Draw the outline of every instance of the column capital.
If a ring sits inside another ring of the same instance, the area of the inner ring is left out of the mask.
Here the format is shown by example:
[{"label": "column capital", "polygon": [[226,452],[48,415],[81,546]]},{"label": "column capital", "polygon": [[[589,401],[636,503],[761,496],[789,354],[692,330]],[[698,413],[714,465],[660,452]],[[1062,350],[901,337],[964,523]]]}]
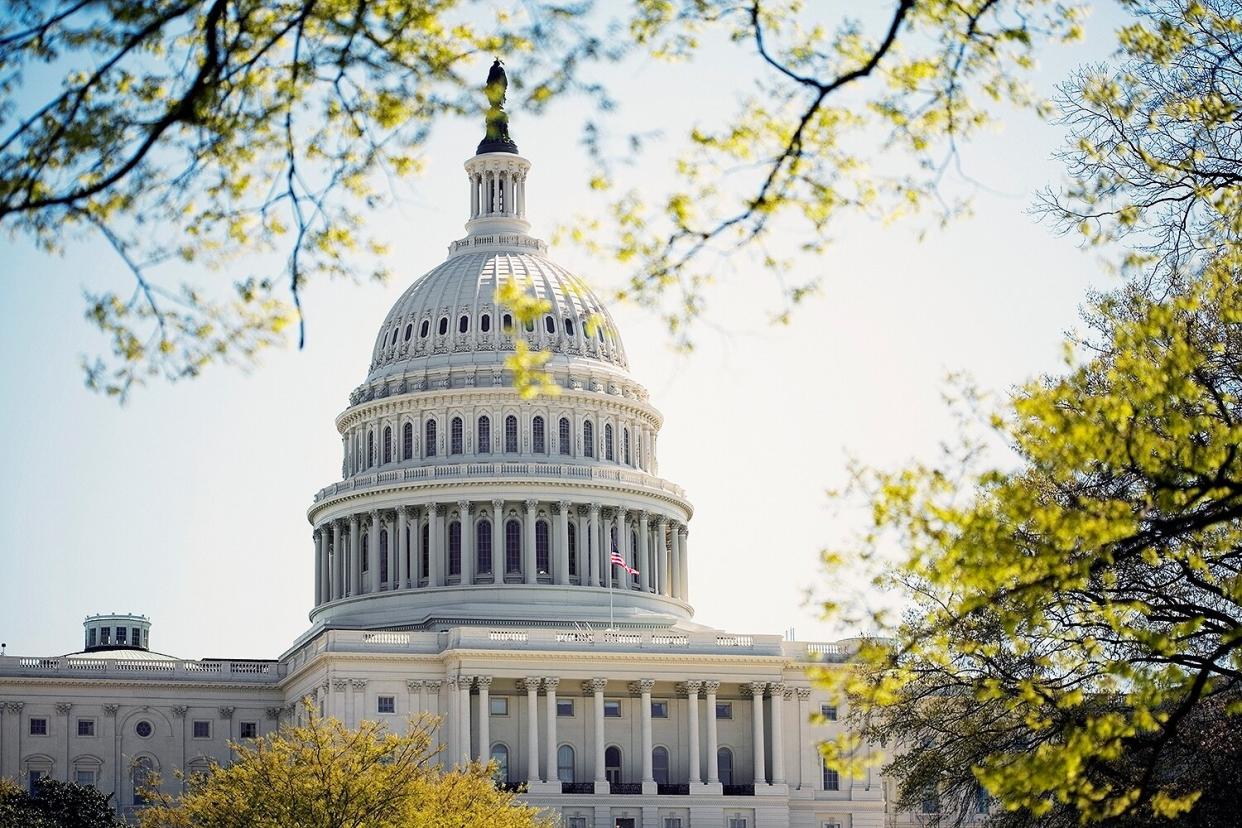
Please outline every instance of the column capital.
[{"label": "column capital", "polygon": [[349,680],[345,679],[333,679],[333,686],[335,690],[341,691],[345,690],[349,684]]},{"label": "column capital", "polygon": [[472,507],[472,503],[468,500],[463,499],[456,502],[460,514],[464,516],[470,514]]},{"label": "column capital", "polygon": [[629,683],[629,688],[630,692],[635,695],[644,694],[649,694],[654,686],[654,679],[641,679]]},{"label": "column capital", "polygon": [[646,510],[638,510],[637,513],[640,524],[648,523],[652,515],[651,513]]},{"label": "column capital", "polygon": [[366,687],[368,683],[368,679],[352,679],[352,686],[356,689],[361,689]]},{"label": "column capital", "polygon": [[441,503],[436,503],[432,504],[429,504],[429,511],[438,517],[445,513],[445,504]]},{"label": "column capital", "polygon": [[231,706],[222,706],[218,708],[218,713],[221,719],[231,720],[235,711],[235,707]]},{"label": "column capital", "polygon": [[684,537],[688,537],[689,532],[688,527],[683,523],[679,523],[677,527],[677,532],[680,536]]},{"label": "column capital", "polygon": [[782,682],[772,682],[767,684],[767,687],[773,698],[779,696],[783,697],[787,686]]},{"label": "column capital", "polygon": [[589,513],[593,515],[597,515],[601,513],[601,503],[593,502],[588,505],[588,509]]},{"label": "column capital", "polygon": [[425,682],[418,680],[406,680],[407,689],[411,692],[421,690],[425,686]]},{"label": "column capital", "polygon": [[705,693],[713,694],[717,693],[720,687],[720,682],[717,680],[706,680],[703,685]]},{"label": "column capital", "polygon": [[504,501],[502,500],[496,499],[491,501],[494,513],[498,515],[503,511]]},{"label": "column capital", "polygon": [[450,677],[445,682],[449,690],[452,691],[459,689],[459,683],[466,681],[464,678],[459,679],[458,677]]},{"label": "column capital", "polygon": [[489,688],[493,682],[494,678],[491,676],[477,676],[474,680],[481,691]]},{"label": "column capital", "polygon": [[690,697],[697,697],[704,683],[699,680],[690,680],[683,683],[678,686],[679,691]]},{"label": "column capital", "polygon": [[381,511],[377,508],[371,509],[368,513],[370,517],[374,520],[378,520],[380,517]]},{"label": "column capital", "polygon": [[537,693],[540,687],[541,681],[541,677],[526,677],[518,679],[516,683],[517,689],[522,690],[528,693]]},{"label": "column capital", "polygon": [[[106,716],[115,718],[119,709],[119,705],[115,704],[105,704],[103,708]],[[21,711],[22,703],[19,702],[10,704],[8,709]]]},{"label": "column capital", "polygon": [[435,680],[424,681],[424,686],[429,692],[438,694],[441,689],[442,681]]},{"label": "column capital", "polygon": [[524,501],[524,505],[528,513],[533,513],[538,507],[539,501],[535,499],[528,499]]},{"label": "column capital", "polygon": [[583,692],[589,694],[597,692],[602,692],[608,685],[608,678],[596,677],[582,682],[582,686]]},{"label": "column capital", "polygon": [[554,691],[559,687],[560,677],[543,677],[542,681],[545,691]]},{"label": "column capital", "polygon": [[179,719],[184,719],[188,712],[189,707],[185,705],[174,705],[171,709],[175,717]]},{"label": "column capital", "polygon": [[267,720],[273,721],[278,720],[283,710],[283,708],[279,706],[273,706],[265,708],[265,715]]},{"label": "column capital", "polygon": [[73,703],[65,702],[60,702],[55,705],[56,712],[59,715],[67,716],[73,707]]},{"label": "column capital", "polygon": [[751,681],[753,682],[744,683],[740,685],[743,696],[763,698],[768,683],[761,681]]},{"label": "column capital", "polygon": [[406,505],[402,505],[397,507],[396,511],[399,516],[408,519],[412,517],[415,510],[411,507]]},{"label": "column capital", "polygon": [[360,516],[356,513],[349,515],[347,519],[351,529],[359,525],[360,521]]},{"label": "column capital", "polygon": [[657,513],[650,513],[650,519],[657,528],[662,528],[663,526],[668,520],[664,515]]}]

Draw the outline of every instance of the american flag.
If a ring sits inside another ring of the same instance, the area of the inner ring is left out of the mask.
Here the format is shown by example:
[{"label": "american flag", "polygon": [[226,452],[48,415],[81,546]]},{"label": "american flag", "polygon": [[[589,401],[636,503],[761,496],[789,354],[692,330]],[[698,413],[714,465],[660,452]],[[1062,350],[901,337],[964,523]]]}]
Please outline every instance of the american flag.
[{"label": "american flag", "polygon": [[639,571],[629,566],[617,549],[614,542],[610,558],[610,562],[615,565],[621,566],[626,572],[632,575],[638,575]]}]

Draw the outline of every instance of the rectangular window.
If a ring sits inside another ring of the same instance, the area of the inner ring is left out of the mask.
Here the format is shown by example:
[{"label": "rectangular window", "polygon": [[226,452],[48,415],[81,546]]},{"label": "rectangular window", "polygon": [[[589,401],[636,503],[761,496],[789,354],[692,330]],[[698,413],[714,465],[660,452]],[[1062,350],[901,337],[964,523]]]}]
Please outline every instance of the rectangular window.
[{"label": "rectangular window", "polygon": [[29,791],[32,796],[38,795],[38,784],[41,779],[47,777],[47,772],[40,770],[30,770],[28,775],[29,777]]},{"label": "rectangular window", "polygon": [[822,780],[823,790],[828,791],[836,791],[840,790],[840,784],[838,771],[829,767],[825,762],[822,766]]},{"label": "rectangular window", "polygon": [[96,771],[92,769],[79,769],[75,771],[74,780],[75,784],[84,787],[94,787],[96,784]]},{"label": "rectangular window", "polygon": [[748,828],[748,820],[746,816],[733,815],[728,816],[728,828]]},{"label": "rectangular window", "polygon": [[378,703],[377,712],[383,714],[390,714],[395,713],[395,696],[378,696]]},{"label": "rectangular window", "polygon": [[116,645],[126,645],[128,642],[127,636],[128,628],[122,627],[116,627]]},{"label": "rectangular window", "polygon": [[251,721],[244,721],[240,723],[239,735],[241,739],[252,739],[257,738],[257,722]]},{"label": "rectangular window", "polygon": [[716,719],[732,719],[732,702],[717,702],[716,707]]},{"label": "rectangular window", "polygon": [[569,817],[567,824],[567,828],[588,828],[587,818],[583,817]]},{"label": "rectangular window", "polygon": [[96,646],[97,636],[97,632],[95,628],[88,629],[88,639],[87,644],[88,648]]},{"label": "rectangular window", "polygon": [[111,643],[111,637],[110,639],[111,627],[100,627],[100,645],[107,645]]},{"label": "rectangular window", "polygon": [[617,699],[606,699],[604,702],[604,714],[606,718],[621,718],[621,701]]},{"label": "rectangular window", "polygon": [[77,735],[80,737],[95,737],[95,720],[91,719],[78,719],[77,724]]},{"label": "rectangular window", "polygon": [[842,828],[842,824],[839,820],[834,819],[830,820],[821,822],[821,828]]},{"label": "rectangular window", "polygon": [[651,705],[651,718],[667,719],[669,716],[669,705],[667,700],[652,700]]},{"label": "rectangular window", "polygon": [[509,716],[508,705],[508,698],[501,696],[493,696],[489,698],[489,705],[490,715],[495,716]]},{"label": "rectangular window", "polygon": [[838,721],[838,713],[836,705],[822,704],[820,712],[823,718],[828,721]]},{"label": "rectangular window", "polygon": [[29,735],[38,736],[44,736],[48,735],[48,719],[41,717],[32,717],[29,721]]},{"label": "rectangular window", "polygon": [[557,698],[557,717],[573,717],[575,714],[574,699]]},{"label": "rectangular window", "polygon": [[682,828],[683,824],[681,817],[671,817],[664,817],[664,822],[663,824],[664,828]]},{"label": "rectangular window", "polygon": [[200,739],[207,739],[211,737],[211,722],[206,720],[195,720],[192,724],[192,732],[193,738]]}]

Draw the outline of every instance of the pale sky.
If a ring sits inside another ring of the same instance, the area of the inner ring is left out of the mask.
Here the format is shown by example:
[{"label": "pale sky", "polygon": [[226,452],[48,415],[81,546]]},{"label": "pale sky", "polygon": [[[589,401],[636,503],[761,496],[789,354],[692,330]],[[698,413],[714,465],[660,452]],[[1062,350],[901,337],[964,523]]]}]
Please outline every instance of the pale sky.
[{"label": "pale sky", "polygon": [[[115,256],[95,242],[76,244],[64,258],[45,257],[21,239],[0,241],[0,428],[7,437],[0,501],[0,635],[10,655],[54,655],[80,649],[82,617],[97,612],[136,612],[152,617],[152,648],[183,657],[276,658],[308,624],[313,578],[311,531],[304,514],[314,492],[340,477],[340,444],[332,422],[367,369],[375,334],[389,307],[414,279],[443,260],[448,242],[462,236],[468,201],[461,165],[481,135],[477,123],[447,120],[426,149],[427,168],[400,207],[370,216],[371,226],[390,241],[393,278],[387,285],[313,284],[307,292],[308,347],[271,351],[251,374],[217,366],[195,381],[139,389],[126,408],[84,389],[78,358],[102,346],[84,322],[82,290],[125,279]],[[998,391],[1060,364],[1062,341],[1089,286],[1108,285],[1098,260],[1027,215],[1033,192],[1062,174],[1050,155],[1062,140],[1061,128],[1010,112],[1002,128],[964,149],[966,172],[989,187],[975,194],[975,215],[919,242],[909,226],[852,221],[836,229],[837,242],[820,261],[803,263],[825,275],[825,291],[799,309],[788,328],[767,325],[772,287],[761,274],[743,274],[714,292],[693,356],[674,355],[657,319],[633,305],[611,305],[634,372],[666,419],[659,441],[661,475],[685,487],[695,508],[690,537],[690,590],[697,621],[739,633],[779,633],[794,626],[800,639],[835,638],[852,631],[828,629],[803,599],[805,588],[856,589],[858,585],[827,583],[816,560],[819,548],[842,537],[860,516],[831,510],[824,491],[842,484],[847,458],[885,467],[932,456],[954,426],[941,399],[947,374],[962,371]],[[659,128],[665,137],[643,162],[621,173],[621,183],[657,189],[689,125],[732,111],[733,84],[756,65],[709,50],[706,60],[685,68],[636,59],[604,72],[626,122]],[[580,104],[566,103],[537,118],[512,106],[512,133],[532,164],[527,205],[537,234],[545,238],[581,204],[585,166],[575,129],[585,115]],[[1087,42],[1047,54],[1034,81],[1045,95],[1074,66],[1106,57],[1113,48],[1116,15],[1090,20]],[[552,255],[602,291],[617,283],[620,272],[565,246]]]}]

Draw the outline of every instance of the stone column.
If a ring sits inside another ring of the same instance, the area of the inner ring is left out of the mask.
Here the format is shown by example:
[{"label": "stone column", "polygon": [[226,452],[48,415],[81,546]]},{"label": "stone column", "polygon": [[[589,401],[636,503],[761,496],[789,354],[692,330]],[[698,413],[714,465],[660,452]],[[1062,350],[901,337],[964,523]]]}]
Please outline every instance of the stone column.
[{"label": "stone column", "polygon": [[335,520],[330,523],[331,537],[331,548],[332,560],[330,584],[330,593],[332,600],[338,600],[343,597],[344,571],[343,539],[344,535],[342,524],[339,520]]},{"label": "stone column", "polygon": [[[426,694],[426,702],[423,709],[436,718],[440,717],[440,697],[442,681],[438,680],[424,681],[424,690]],[[443,735],[445,731],[445,720],[440,719],[432,731],[432,738],[431,749],[436,750],[443,742]]]},{"label": "stone column", "polygon": [[494,679],[490,676],[477,676],[476,682],[479,689],[478,700],[478,722],[479,738],[478,761],[484,764],[490,761],[490,685]]},{"label": "stone column", "polygon": [[605,794],[609,792],[605,773],[604,692],[607,685],[607,679],[597,677],[583,683],[584,692],[593,692],[594,700],[594,757],[593,770],[596,794]]},{"label": "stone column", "polygon": [[381,518],[379,510],[371,510],[370,515],[371,519],[370,538],[368,542],[368,567],[371,577],[371,587],[370,592],[378,592],[380,588],[380,577],[379,560],[382,553],[380,544],[381,526]]},{"label": "stone column", "polygon": [[368,683],[368,679],[352,679],[353,694],[352,701],[352,722],[351,727],[355,728],[359,727],[366,716],[366,693],[365,689]]},{"label": "stone column", "polygon": [[688,566],[688,528],[683,524],[678,527],[678,542],[679,550],[678,555],[680,571],[679,569],[681,588],[680,600],[689,603]]},{"label": "stone column", "polygon": [[422,690],[423,682],[418,680],[407,680],[408,702],[408,716],[412,717],[416,716],[422,712]]},{"label": "stone column", "polygon": [[407,561],[410,556],[406,540],[409,512],[408,507],[400,506],[397,510],[397,536],[396,540],[398,563],[397,589],[406,589],[410,584],[410,575]]},{"label": "stone column", "polygon": [[562,585],[569,585],[569,551],[568,547],[569,529],[568,517],[570,505],[567,501],[559,501],[556,505],[558,520],[556,543],[555,583]]},{"label": "stone column", "polygon": [[360,519],[356,514],[350,516],[350,537],[349,544],[350,566],[350,594],[356,596],[361,593]]},{"label": "stone column", "polygon": [[579,581],[580,585],[599,585],[594,575],[595,569],[591,562],[588,508],[584,506],[576,506],[576,552]]},{"label": "stone column", "polygon": [[444,757],[446,767],[453,767],[458,765],[460,761],[460,740],[457,733],[460,729],[458,677],[450,677],[445,680],[446,698],[446,706],[442,722],[445,746]]},{"label": "stone column", "polygon": [[699,745],[699,718],[698,714],[699,702],[699,692],[702,686],[702,681],[693,680],[685,682],[684,687],[687,693],[688,711],[688,729],[689,761],[688,782],[694,784],[702,782],[702,775]]},{"label": "stone column", "polygon": [[538,741],[538,703],[537,699],[540,682],[540,677],[527,677],[524,681],[524,685],[527,695],[527,710],[528,714],[527,737],[527,781],[530,786],[540,781],[539,770]]},{"label": "stone column", "polygon": [[535,531],[536,513],[538,502],[534,500],[525,500],[525,509],[523,553],[523,565],[526,584],[537,584],[537,576],[535,546]]},{"label": "stone column", "polygon": [[612,569],[610,562],[610,533],[607,526],[607,519],[604,509],[599,508],[599,518],[596,522],[596,534],[598,538],[597,549],[601,575],[601,585],[606,588],[611,587]]},{"label": "stone column", "polygon": [[805,724],[809,719],[809,714],[807,710],[807,702],[811,694],[811,687],[800,687],[795,690],[798,700],[797,709],[799,728],[799,769],[798,776],[799,782],[797,787],[801,789],[805,787],[813,790],[815,786],[813,780],[808,780],[808,772],[813,764],[806,761],[806,751],[802,734],[805,730]]},{"label": "stone column", "polygon": [[66,702],[59,702],[54,706],[58,717],[58,726],[63,736],[63,754],[58,748],[57,753],[61,755],[56,758],[61,760],[61,781],[68,782],[72,781],[69,776],[71,760],[69,741],[70,737],[70,714],[74,703]]},{"label": "stone column", "polygon": [[315,528],[312,534],[315,551],[314,601],[313,606],[317,606],[323,602],[324,577],[325,541],[324,534],[321,529]]},{"label": "stone column", "polygon": [[657,587],[660,595],[667,596],[671,595],[668,567],[668,553],[665,535],[665,519],[661,516],[656,516],[654,523],[655,527],[656,555]]},{"label": "stone column", "polygon": [[639,512],[638,549],[638,563],[636,567],[639,571],[639,587],[644,593],[649,592],[652,581],[648,542],[649,538],[648,513],[644,511]]},{"label": "stone column", "polygon": [[[628,512],[623,508],[618,508],[617,513],[617,538],[618,550],[622,558],[628,562],[633,568],[633,564],[628,527]],[[620,587],[628,590],[631,586],[631,575],[623,570],[619,575]]]},{"label": "stone column", "polygon": [[753,760],[754,770],[754,785],[767,785],[765,764],[763,704],[763,697],[766,684],[762,682],[750,682],[749,687],[753,701],[752,718]]},{"label": "stone column", "polygon": [[719,688],[719,682],[714,680],[704,681],[704,689],[706,694],[707,716],[707,783],[712,784],[719,783],[717,721],[717,702],[716,695]]},{"label": "stone column", "polygon": [[681,589],[680,566],[680,548],[677,522],[669,519],[668,523],[669,535],[669,551],[670,597],[680,598]]},{"label": "stone column", "polygon": [[391,521],[385,517],[385,527],[388,534],[388,543],[387,547],[389,559],[388,574],[388,587],[391,591],[401,588],[399,576],[399,558],[400,552],[397,534],[397,517],[394,511]]},{"label": "stone column", "polygon": [[464,500],[458,502],[461,532],[461,566],[460,585],[468,585],[474,584],[476,559],[474,545],[475,534],[474,529],[473,504]]},{"label": "stone column", "polygon": [[432,504],[428,511],[430,524],[429,535],[429,560],[428,587],[438,587],[444,585],[444,515],[445,508],[443,504]]},{"label": "stone column", "polygon": [[588,560],[591,574],[591,586],[606,586],[604,579],[606,570],[602,567],[599,552],[599,538],[602,537],[598,528],[600,524],[600,507],[598,503],[591,503],[588,508],[587,530],[581,534],[580,540],[585,543],[586,552],[585,556]]},{"label": "stone column", "polygon": [[469,764],[471,755],[470,746],[471,725],[470,720],[470,692],[473,678],[463,677],[458,680],[458,691],[459,695],[458,704],[459,723],[458,732],[458,755],[460,759],[460,764],[464,767]]},{"label": "stone column", "polygon": [[542,681],[546,696],[546,720],[545,781],[550,783],[558,781],[557,770],[557,697],[556,693],[559,682],[559,677],[544,677]]},{"label": "stone column", "polygon": [[639,694],[641,709],[641,725],[642,775],[641,780],[644,786],[654,785],[652,758],[653,741],[652,734],[651,705],[651,692],[655,681],[651,679],[642,679],[631,684],[631,691]]},{"label": "stone column", "polygon": [[783,784],[785,779],[783,732],[783,702],[785,693],[788,692],[784,684],[779,682],[775,682],[768,685],[771,695],[772,715],[772,784]]},{"label": "stone column", "polygon": [[504,502],[500,500],[492,500],[492,571],[493,583],[503,583],[505,572],[505,556],[503,526],[504,516]]}]

